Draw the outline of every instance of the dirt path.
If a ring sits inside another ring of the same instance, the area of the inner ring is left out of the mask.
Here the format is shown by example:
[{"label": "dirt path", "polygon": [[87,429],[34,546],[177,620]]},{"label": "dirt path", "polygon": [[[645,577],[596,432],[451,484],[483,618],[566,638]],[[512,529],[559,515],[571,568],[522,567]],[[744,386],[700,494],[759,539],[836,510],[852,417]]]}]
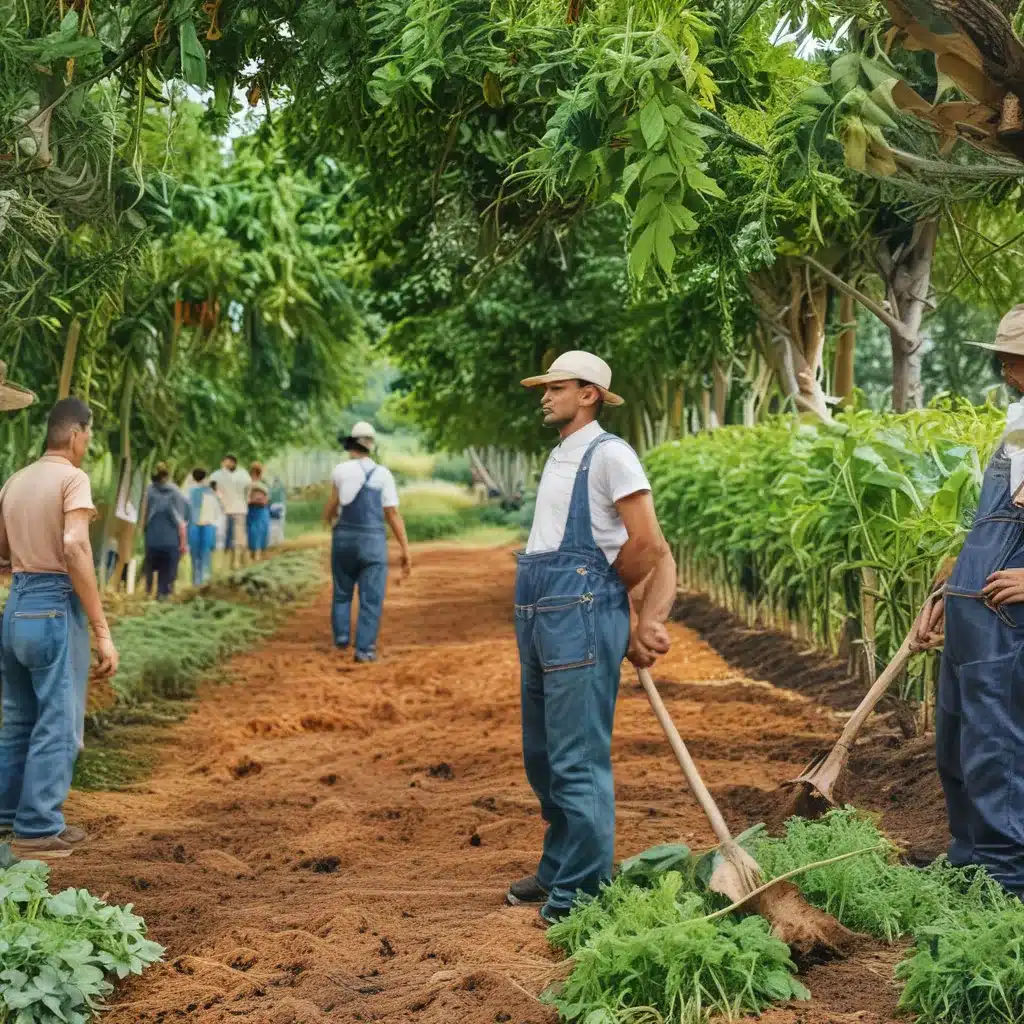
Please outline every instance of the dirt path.
[{"label": "dirt path", "polygon": [[[502,906],[505,883],[533,869],[543,828],[520,764],[517,667],[511,616],[513,561],[509,551],[436,546],[419,552],[416,578],[390,595],[380,664],[357,667],[330,647],[326,592],[262,647],[229,662],[226,685],[206,688],[194,716],[177,728],[154,776],[131,793],[73,795],[69,811],[96,835],[91,844],[54,870],[54,885],[81,885],[119,902],[134,902],[168,952],[168,963],[125,987],[106,1024],[177,1020],[274,1024],[363,1021],[477,1024],[547,1022],[555,1017],[532,996],[554,960],[531,909]],[[673,625],[675,647],[656,672],[668,705],[734,827],[748,825],[749,794],[790,776],[836,727],[826,711],[802,697],[743,679],[690,630]],[[709,846],[712,838],[673,761],[635,679],[624,673],[615,737],[620,857],[672,839]],[[816,1000],[766,1015],[769,1024],[890,1021],[897,994],[888,982],[895,953],[873,949],[852,962],[813,970],[807,979]]]}]

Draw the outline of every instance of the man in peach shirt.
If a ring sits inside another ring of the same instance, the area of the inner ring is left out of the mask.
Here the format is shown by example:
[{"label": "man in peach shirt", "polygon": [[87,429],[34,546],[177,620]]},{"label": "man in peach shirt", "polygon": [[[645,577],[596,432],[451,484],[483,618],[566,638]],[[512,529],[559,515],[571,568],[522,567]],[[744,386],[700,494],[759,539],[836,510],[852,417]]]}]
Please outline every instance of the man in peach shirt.
[{"label": "man in peach shirt", "polygon": [[3,686],[0,737],[0,829],[13,829],[12,851],[21,859],[49,859],[70,856],[75,844],[86,837],[82,829],[64,822],[62,807],[70,788],[74,763],[78,753],[89,667],[88,619],[95,637],[101,674],[112,675],[119,662],[99,596],[88,529],[94,514],[89,478],[81,468],[91,435],[91,411],[80,398],[67,398],[56,403],[48,418],[46,452],[40,459],[13,475],[0,490],[0,557],[11,561],[14,576],[3,617],[0,652]]}]

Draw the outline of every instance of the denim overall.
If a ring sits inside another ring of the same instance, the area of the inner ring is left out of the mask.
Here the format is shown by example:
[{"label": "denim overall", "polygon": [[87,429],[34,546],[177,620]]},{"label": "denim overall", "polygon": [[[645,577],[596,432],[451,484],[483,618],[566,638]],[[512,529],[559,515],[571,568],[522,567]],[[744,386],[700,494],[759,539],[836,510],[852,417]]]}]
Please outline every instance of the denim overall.
[{"label": "denim overall", "polygon": [[519,555],[514,614],[520,661],[524,764],[529,782],[539,800],[547,826],[542,856],[535,874],[553,909],[571,906],[578,891],[596,895],[600,884],[612,876],[615,823],[614,792],[610,753],[612,727],[622,661],[628,648],[630,619],[627,590],[593,538],[588,487],[589,467],[599,444],[624,441],[604,432],[586,449],[575,478],[564,537],[557,551]]},{"label": "denim overall", "polygon": [[364,480],[354,500],[342,507],[332,536],[332,568],[333,582],[332,627],[335,646],[345,647],[350,641],[352,600],[355,587],[359,586],[359,610],[356,631],[356,658],[371,659],[375,654],[388,573],[388,553],[381,491],[367,486],[377,467],[371,463],[369,470],[363,468]]},{"label": "denim overall", "polygon": [[71,786],[73,767],[82,742],[90,654],[87,624],[68,575],[61,573],[16,573],[4,611],[1,638],[3,683],[2,722],[0,729],[0,827],[13,828],[18,837],[37,838],[58,835],[65,827],[61,808]]},{"label": "denim overall", "polygon": [[952,864],[979,864],[1008,889],[1024,898],[1024,603],[989,607],[980,594],[990,574],[1005,568],[1024,568],[1024,510],[1012,504],[1009,483],[1010,465],[1000,446],[986,469],[976,517],[945,590],[945,643],[941,663],[936,712],[937,762],[946,800],[952,842],[948,853]]}]

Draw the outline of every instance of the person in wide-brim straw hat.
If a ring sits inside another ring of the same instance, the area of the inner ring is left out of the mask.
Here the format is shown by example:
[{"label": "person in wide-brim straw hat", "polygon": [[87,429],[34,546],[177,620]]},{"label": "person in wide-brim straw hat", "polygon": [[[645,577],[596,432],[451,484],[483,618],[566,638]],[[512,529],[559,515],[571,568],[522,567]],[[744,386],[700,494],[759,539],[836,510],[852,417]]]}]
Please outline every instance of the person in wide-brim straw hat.
[{"label": "person in wide-brim straw hat", "polygon": [[[1024,707],[1019,696],[1024,690],[1024,660],[1021,655],[1024,632],[1024,508],[1020,503],[1024,474],[1024,401],[1011,403],[1002,439],[986,468],[974,522],[946,583],[936,585],[918,616],[911,635],[912,650],[943,645],[936,704],[936,759],[945,797],[951,837],[947,858],[955,866],[980,865],[1007,889],[1024,899],[1024,816],[1010,809],[1024,807]],[[993,343],[971,343],[997,354],[1005,384],[1024,394],[1024,305],[1017,305],[1001,320]]]},{"label": "person in wide-brim straw hat", "polygon": [[639,667],[648,667],[670,647],[665,623],[675,597],[675,564],[656,519],[650,485],[637,455],[627,443],[602,429],[597,419],[604,406],[621,406],[608,364],[593,353],[572,350],[559,356],[545,373],[523,379],[523,386],[540,389],[544,424],[558,430],[561,440],[549,457],[538,487],[535,512],[526,552],[518,558],[514,617],[521,668],[522,724],[525,769],[548,826],[536,872],[509,885],[507,903],[539,903],[541,920],[548,925],[567,916],[580,891],[592,897],[611,876],[615,827],[614,792],[610,755],[611,734],[622,659],[627,656]]},{"label": "person in wide-brim straw hat", "polygon": [[35,393],[6,379],[7,370],[6,363],[0,361],[0,411],[5,412],[19,411],[33,404],[36,399]]}]

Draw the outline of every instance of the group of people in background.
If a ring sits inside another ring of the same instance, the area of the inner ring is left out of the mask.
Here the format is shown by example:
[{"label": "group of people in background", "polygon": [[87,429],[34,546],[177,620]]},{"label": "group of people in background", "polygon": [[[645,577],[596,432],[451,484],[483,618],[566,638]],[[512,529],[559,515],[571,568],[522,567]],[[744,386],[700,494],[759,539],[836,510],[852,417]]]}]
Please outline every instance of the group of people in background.
[{"label": "group of people in background", "polygon": [[172,593],[181,558],[187,551],[191,559],[193,585],[199,586],[209,581],[212,571],[213,554],[217,546],[219,523],[225,521],[224,548],[234,569],[240,565],[246,553],[255,561],[261,560],[270,543],[272,517],[283,515],[283,494],[272,494],[259,461],[252,463],[248,471],[240,467],[235,454],[227,454],[222,461],[221,467],[212,473],[201,467],[194,468],[183,491],[175,484],[165,463],[158,463],[145,498],[145,576],[147,593],[152,593],[155,578],[157,600],[165,599]]}]

